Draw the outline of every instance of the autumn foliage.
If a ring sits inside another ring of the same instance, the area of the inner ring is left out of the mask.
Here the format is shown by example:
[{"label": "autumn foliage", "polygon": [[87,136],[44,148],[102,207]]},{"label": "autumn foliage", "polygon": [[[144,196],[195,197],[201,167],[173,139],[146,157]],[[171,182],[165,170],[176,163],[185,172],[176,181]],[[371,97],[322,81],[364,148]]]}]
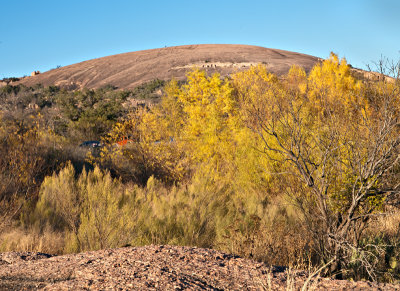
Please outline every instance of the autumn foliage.
[{"label": "autumn foliage", "polygon": [[[324,274],[348,278],[392,281],[397,279],[399,255],[398,225],[382,234],[374,228],[383,218],[388,224],[393,217],[398,217],[399,185],[399,83],[357,79],[344,59],[332,54],[328,59],[316,65],[308,74],[301,67],[292,67],[287,75],[278,77],[261,64],[223,79],[217,74],[209,76],[203,71],[195,69],[189,73],[185,84],[172,81],[165,85],[162,100],[151,109],[144,107],[121,111],[118,120],[109,118],[101,130],[104,147],[97,152],[92,152],[86,157],[94,167],[93,171],[76,172],[71,164],[44,179],[37,193],[37,198],[21,217],[20,227],[39,233],[46,231],[64,234],[65,240],[58,252],[78,251],[133,244],[164,243],[212,247],[280,265],[317,266],[325,265]],[[11,159],[23,166],[25,161],[16,157]],[[80,111],[80,121],[86,115]],[[117,112],[115,103],[112,112]]]}]

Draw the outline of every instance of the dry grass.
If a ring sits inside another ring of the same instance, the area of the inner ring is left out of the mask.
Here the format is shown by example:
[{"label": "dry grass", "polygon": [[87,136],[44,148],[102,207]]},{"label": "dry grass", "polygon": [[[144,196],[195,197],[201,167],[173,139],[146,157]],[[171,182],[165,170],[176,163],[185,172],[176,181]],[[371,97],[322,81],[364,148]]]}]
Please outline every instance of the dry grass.
[{"label": "dry grass", "polygon": [[382,234],[385,234],[392,237],[397,236],[399,235],[400,231],[400,209],[395,208],[391,208],[385,215],[378,216],[373,223],[372,222],[370,229],[369,227],[369,232],[373,232],[372,233],[377,231]]},{"label": "dry grass", "polygon": [[37,230],[33,227],[27,230],[18,227],[14,227],[16,228],[9,229],[0,234],[0,252],[17,251],[26,252],[40,252],[54,254],[59,254],[63,253],[64,241],[63,234],[52,231],[50,228],[46,228],[42,233]]}]

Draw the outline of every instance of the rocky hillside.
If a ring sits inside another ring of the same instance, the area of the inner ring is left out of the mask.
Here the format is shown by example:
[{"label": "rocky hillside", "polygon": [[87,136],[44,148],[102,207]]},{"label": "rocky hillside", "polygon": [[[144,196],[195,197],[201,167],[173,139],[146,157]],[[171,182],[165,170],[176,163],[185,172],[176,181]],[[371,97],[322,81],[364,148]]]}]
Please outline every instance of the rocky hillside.
[{"label": "rocky hillside", "polygon": [[286,51],[255,46],[241,45],[225,45],[205,44],[203,45],[188,45],[147,50],[114,55],[91,60],[55,69],[40,74],[36,73],[18,82],[29,86],[40,83],[46,86],[51,85],[56,85],[73,89],[78,88],[97,88],[110,85],[123,89],[131,89],[140,84],[156,79],[168,80],[174,78],[181,80],[185,78],[186,72],[194,67],[202,68],[209,73],[218,72],[224,76],[236,71],[248,68],[252,65],[260,63],[266,64],[271,72],[278,74],[285,74],[293,64],[304,67],[307,72],[321,59],[308,55]]},{"label": "rocky hillside", "polygon": [[34,289],[59,290],[188,290],[300,290],[306,283],[309,290],[399,290],[400,286],[389,284],[376,284],[368,282],[355,282],[316,278],[307,281],[307,273],[302,271],[291,271],[282,267],[269,267],[264,264],[219,252],[214,250],[189,247],[165,246],[158,246],[152,245],[145,247],[130,247],[51,257],[40,253],[6,253],[0,254],[0,290],[30,290]]}]

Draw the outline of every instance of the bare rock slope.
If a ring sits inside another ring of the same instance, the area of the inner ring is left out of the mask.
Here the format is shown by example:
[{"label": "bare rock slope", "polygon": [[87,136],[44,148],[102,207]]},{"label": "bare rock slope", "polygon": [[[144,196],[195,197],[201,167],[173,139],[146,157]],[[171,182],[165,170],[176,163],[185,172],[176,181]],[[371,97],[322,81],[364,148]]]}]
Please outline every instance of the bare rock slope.
[{"label": "bare rock slope", "polygon": [[[263,264],[213,250],[189,247],[165,246],[156,246],[152,245],[144,247],[130,247],[51,257],[40,253],[6,253],[0,254],[0,290],[27,290],[34,289],[59,290],[165,290],[300,290],[307,279],[307,274],[301,271],[291,272],[281,267],[269,267]],[[320,279],[309,282],[308,286],[320,290],[399,290],[400,286],[388,284],[375,284],[367,282],[354,282],[325,279]]]},{"label": "bare rock slope", "polygon": [[245,45],[227,45],[205,44],[203,45],[189,45],[146,50],[109,56],[86,61],[52,70],[22,79],[19,83],[30,86],[40,83],[46,86],[53,85],[72,88],[97,88],[109,85],[115,86],[121,89],[131,89],[142,83],[157,79],[168,80],[174,78],[180,80],[184,79],[187,71],[196,66],[210,73],[217,72],[224,76],[234,72],[248,68],[252,65],[260,63],[266,64],[271,71],[279,75],[287,72],[291,66],[295,64],[304,67],[307,72],[321,59],[312,56],[288,51]]}]

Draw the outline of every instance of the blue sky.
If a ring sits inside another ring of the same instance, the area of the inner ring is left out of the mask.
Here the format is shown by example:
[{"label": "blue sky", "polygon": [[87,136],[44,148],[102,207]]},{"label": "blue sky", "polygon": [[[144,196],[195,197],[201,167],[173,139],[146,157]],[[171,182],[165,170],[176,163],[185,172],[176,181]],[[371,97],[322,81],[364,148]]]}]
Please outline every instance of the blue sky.
[{"label": "blue sky", "polygon": [[347,59],[353,66],[365,68],[366,64],[379,60],[382,55],[394,60],[400,59],[400,1],[396,0],[290,1],[280,0],[269,1],[243,0],[162,1],[94,0],[25,0],[13,1],[1,0],[0,35],[0,78],[27,75],[34,70],[46,71],[53,68],[108,55],[139,50],[187,44],[216,43],[243,44],[255,45],[304,53],[324,58],[332,51]]}]

